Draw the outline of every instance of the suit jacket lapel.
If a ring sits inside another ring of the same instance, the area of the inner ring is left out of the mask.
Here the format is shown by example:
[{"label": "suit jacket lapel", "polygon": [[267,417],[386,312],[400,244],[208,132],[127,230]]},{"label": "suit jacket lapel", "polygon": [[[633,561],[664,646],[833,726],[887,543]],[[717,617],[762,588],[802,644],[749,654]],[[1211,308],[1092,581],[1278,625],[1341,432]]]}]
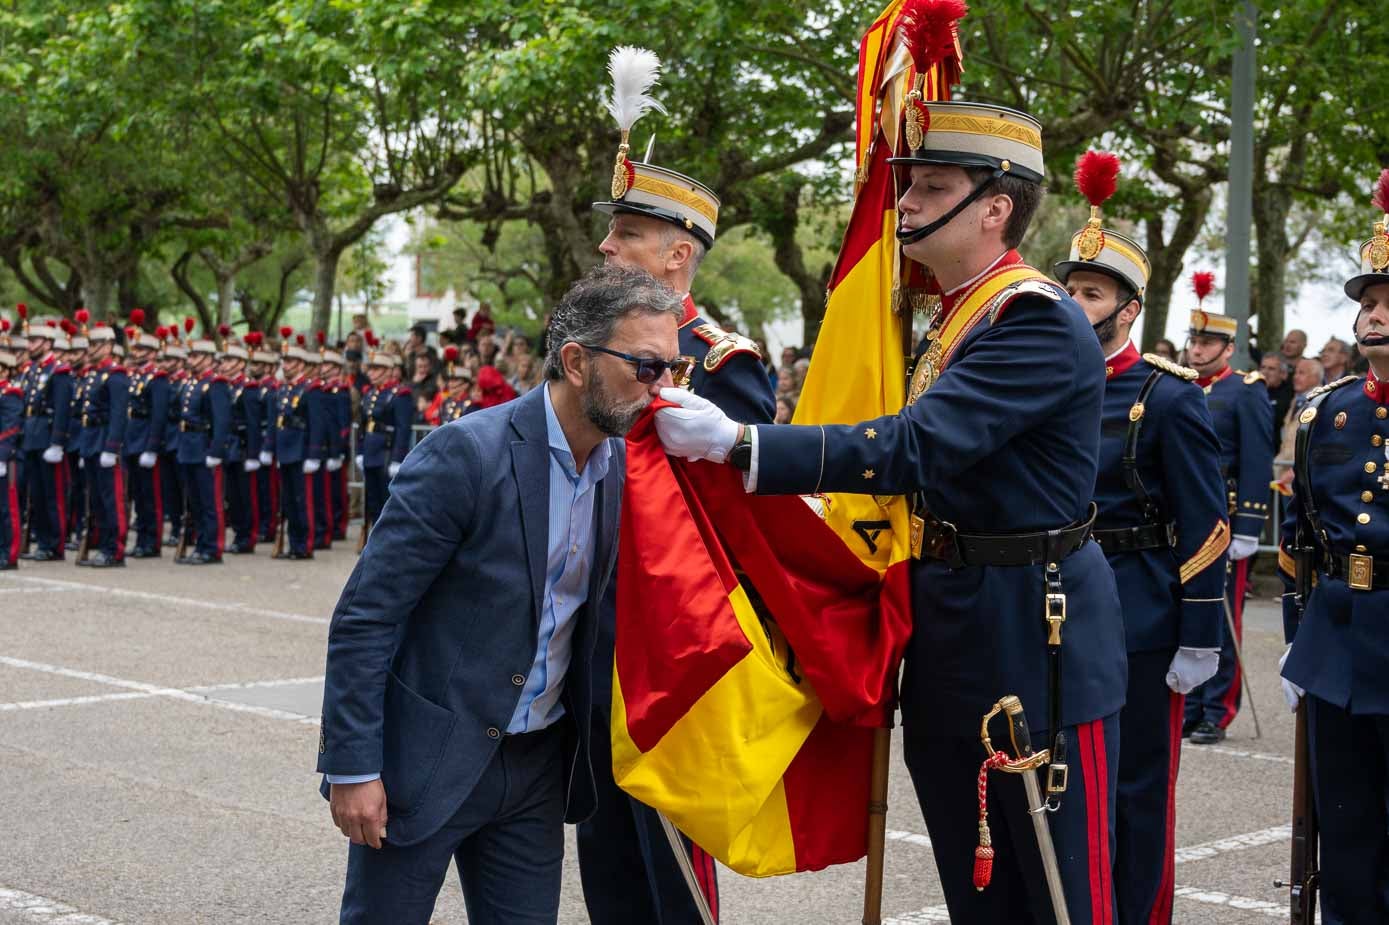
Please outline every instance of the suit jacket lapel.
[{"label": "suit jacket lapel", "polygon": [[542,605],[547,564],[549,500],[549,460],[548,437],[542,385],[515,402],[511,423],[520,439],[511,443],[513,472],[516,480],[527,559],[533,594],[532,619],[538,624]]}]

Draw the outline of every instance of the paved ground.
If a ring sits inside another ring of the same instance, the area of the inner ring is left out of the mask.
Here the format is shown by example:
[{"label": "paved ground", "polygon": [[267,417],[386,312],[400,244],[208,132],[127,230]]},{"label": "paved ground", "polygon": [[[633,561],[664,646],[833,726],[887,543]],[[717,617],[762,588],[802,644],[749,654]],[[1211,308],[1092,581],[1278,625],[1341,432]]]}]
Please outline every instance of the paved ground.
[{"label": "paved ground", "polygon": [[[177,568],[167,559],[96,573],[66,564],[32,565],[0,576],[0,924],[58,922],[67,925],[141,925],[238,922],[315,923],[335,921],[346,849],[316,791],[314,766],[327,617],[353,562],[351,551],[342,547],[307,563],[274,562],[266,555],[231,557],[225,567]],[[1281,635],[1274,605],[1254,602],[1244,645],[1254,671],[1263,738],[1255,741],[1247,707],[1223,747],[1185,747],[1179,789],[1177,922],[1250,923],[1288,917],[1272,881],[1287,870],[1292,724],[1278,693],[1276,665]],[[741,925],[859,922],[863,871],[861,864],[815,874],[755,882],[721,871],[724,923]],[[893,924],[947,922],[923,823],[899,758],[893,766],[884,910]],[[566,869],[561,922],[586,923],[575,866]],[[439,902],[436,922],[465,922],[457,880],[451,880]]]}]

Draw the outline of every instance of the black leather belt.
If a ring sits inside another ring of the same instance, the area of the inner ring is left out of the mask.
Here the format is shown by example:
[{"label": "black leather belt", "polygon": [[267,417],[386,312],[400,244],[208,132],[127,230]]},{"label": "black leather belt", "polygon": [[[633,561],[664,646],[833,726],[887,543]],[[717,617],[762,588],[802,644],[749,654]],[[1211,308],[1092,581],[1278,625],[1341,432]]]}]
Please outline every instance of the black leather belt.
[{"label": "black leather belt", "polygon": [[182,432],[190,432],[201,433],[210,431],[210,426],[199,424],[190,424],[185,421],[179,421],[179,430]]},{"label": "black leather belt", "polygon": [[1027,566],[1060,561],[1078,549],[1090,538],[1097,509],[1092,502],[1086,520],[1057,530],[1015,534],[960,534],[952,524],[933,519],[925,520],[921,556],[943,560],[953,568],[988,565],[1001,566]]},{"label": "black leather belt", "polygon": [[1375,558],[1367,554],[1346,554],[1332,553],[1324,557],[1326,574],[1332,578],[1345,580],[1351,589],[1358,590],[1382,590],[1389,589],[1389,559]]},{"label": "black leather belt", "polygon": [[1175,524],[1146,524],[1134,527],[1105,529],[1097,528],[1092,531],[1092,537],[1107,554],[1111,554],[1144,550],[1172,548],[1175,544]]}]

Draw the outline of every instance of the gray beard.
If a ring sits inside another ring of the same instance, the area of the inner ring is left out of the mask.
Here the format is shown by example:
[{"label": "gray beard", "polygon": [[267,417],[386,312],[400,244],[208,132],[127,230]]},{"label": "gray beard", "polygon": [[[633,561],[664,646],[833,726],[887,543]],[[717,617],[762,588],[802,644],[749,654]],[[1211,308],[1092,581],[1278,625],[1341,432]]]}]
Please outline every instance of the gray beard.
[{"label": "gray beard", "polygon": [[646,398],[625,404],[614,399],[595,368],[581,395],[581,407],[586,417],[600,432],[613,437],[621,437],[626,435],[649,404]]}]

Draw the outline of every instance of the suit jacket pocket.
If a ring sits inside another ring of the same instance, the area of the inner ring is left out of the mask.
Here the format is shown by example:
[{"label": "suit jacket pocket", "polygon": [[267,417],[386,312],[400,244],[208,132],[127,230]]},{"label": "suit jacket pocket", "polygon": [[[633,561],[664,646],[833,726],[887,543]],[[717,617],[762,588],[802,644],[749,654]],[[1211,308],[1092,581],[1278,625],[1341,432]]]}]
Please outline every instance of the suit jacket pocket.
[{"label": "suit jacket pocket", "polygon": [[426,699],[404,684],[394,673],[388,672],[384,706],[382,778],[392,816],[407,816],[414,812],[424,800],[437,773],[439,763],[446,750],[457,717],[453,712]]}]

